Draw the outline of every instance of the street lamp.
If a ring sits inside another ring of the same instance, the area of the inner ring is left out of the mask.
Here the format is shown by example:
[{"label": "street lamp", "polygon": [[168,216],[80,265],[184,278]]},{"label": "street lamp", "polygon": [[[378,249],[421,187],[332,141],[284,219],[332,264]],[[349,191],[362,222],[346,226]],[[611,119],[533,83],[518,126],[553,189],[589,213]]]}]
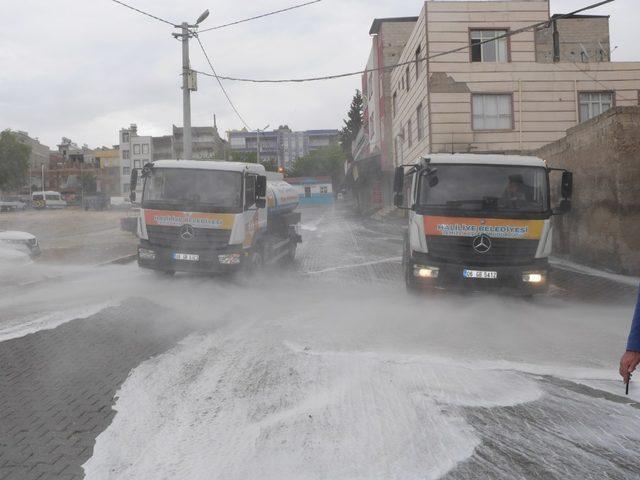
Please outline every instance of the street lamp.
[{"label": "street lamp", "polygon": [[257,163],[260,164],[260,132],[264,132],[265,131],[269,128],[270,125],[266,125],[265,127],[261,129],[257,129]]},{"label": "street lamp", "polygon": [[203,22],[203,21],[207,19],[210,13],[208,9],[207,9],[199,16],[196,22],[196,26]]}]

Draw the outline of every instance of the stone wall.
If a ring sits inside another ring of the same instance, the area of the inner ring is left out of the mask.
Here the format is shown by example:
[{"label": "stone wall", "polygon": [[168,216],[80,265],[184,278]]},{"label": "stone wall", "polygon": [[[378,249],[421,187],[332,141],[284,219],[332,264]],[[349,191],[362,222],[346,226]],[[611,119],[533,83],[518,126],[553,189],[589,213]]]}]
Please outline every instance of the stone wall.
[{"label": "stone wall", "polygon": [[[556,217],[555,242],[555,252],[574,261],[627,274],[640,276],[640,107],[618,107],[567,131],[567,136],[538,150],[537,155],[547,160],[550,166],[569,169],[574,172],[574,186],[573,209],[567,216]],[[556,184],[553,191],[557,192]]]}]

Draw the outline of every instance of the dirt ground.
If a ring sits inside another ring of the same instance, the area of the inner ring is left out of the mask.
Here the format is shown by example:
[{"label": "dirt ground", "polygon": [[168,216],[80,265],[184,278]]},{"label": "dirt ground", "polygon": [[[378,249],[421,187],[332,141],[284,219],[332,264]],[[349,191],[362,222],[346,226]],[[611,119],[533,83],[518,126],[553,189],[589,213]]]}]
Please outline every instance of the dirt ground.
[{"label": "dirt ground", "polygon": [[120,229],[120,219],[128,215],[128,211],[84,211],[80,209],[69,208],[62,210],[31,210],[20,212],[0,213],[0,230],[17,230],[29,232],[38,238],[42,252],[37,262],[59,262],[79,264],[97,264],[114,260],[135,253],[137,239],[134,235]]}]

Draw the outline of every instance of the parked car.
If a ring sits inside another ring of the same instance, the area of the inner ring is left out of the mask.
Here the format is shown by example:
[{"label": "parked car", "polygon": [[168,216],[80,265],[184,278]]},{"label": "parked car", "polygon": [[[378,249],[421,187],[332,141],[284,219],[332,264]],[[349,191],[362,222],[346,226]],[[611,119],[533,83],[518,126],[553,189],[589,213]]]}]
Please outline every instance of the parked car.
[{"label": "parked car", "polygon": [[0,231],[0,246],[4,250],[11,249],[21,251],[32,257],[40,255],[41,252],[38,240],[35,236],[27,232],[19,231]]},{"label": "parked car", "polygon": [[33,208],[40,209],[45,209],[64,208],[67,206],[67,202],[63,200],[59,192],[51,191],[47,191],[43,192],[32,192],[32,204]]},{"label": "parked car", "polygon": [[112,209],[123,210],[128,210],[132,207],[132,203],[128,197],[112,196],[110,199],[110,205]]}]

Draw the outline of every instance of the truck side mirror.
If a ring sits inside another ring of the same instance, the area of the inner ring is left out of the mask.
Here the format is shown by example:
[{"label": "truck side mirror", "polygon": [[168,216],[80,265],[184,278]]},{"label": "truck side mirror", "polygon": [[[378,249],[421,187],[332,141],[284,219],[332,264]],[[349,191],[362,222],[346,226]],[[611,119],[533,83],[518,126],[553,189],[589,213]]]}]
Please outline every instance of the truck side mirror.
[{"label": "truck side mirror", "polygon": [[568,200],[572,199],[573,189],[573,172],[564,171],[562,176],[561,195],[563,199]]},{"label": "truck side mirror", "polygon": [[264,198],[260,198],[256,199],[256,207],[259,209],[264,209],[266,206],[266,199]]},{"label": "truck side mirror", "polygon": [[258,198],[262,198],[266,197],[267,193],[267,177],[265,176],[258,176],[256,180],[256,195]]},{"label": "truck side mirror", "polygon": [[130,181],[130,188],[131,192],[135,192],[136,188],[137,188],[138,178],[138,169],[134,168],[131,172]]},{"label": "truck side mirror", "polygon": [[404,186],[404,178],[405,176],[404,167],[398,167],[395,169],[394,186],[394,191],[396,194],[400,194],[403,192]]},{"label": "truck side mirror", "polygon": [[394,192],[394,206],[400,208],[404,206],[404,195],[401,193],[396,192],[395,194]]},{"label": "truck side mirror", "polygon": [[131,202],[134,203],[136,202],[136,193],[137,192],[133,191],[131,192],[129,197]]}]

